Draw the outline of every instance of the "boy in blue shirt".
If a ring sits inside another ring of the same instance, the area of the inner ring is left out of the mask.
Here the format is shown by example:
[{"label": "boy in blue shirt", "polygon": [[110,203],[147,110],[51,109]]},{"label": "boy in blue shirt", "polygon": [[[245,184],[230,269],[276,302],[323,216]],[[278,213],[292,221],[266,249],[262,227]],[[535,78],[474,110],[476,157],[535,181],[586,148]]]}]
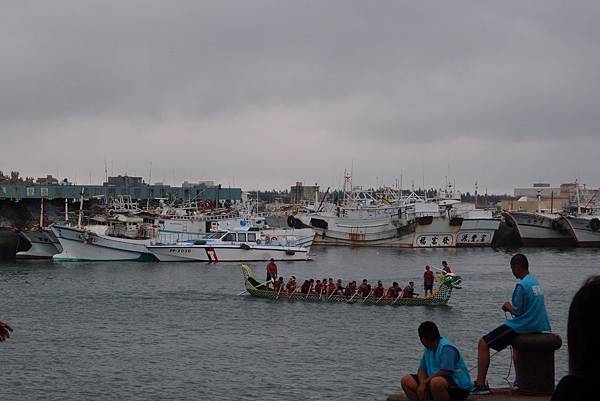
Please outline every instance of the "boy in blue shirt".
[{"label": "boy in blue shirt", "polygon": [[473,385],[468,370],[462,357],[456,346],[452,342],[441,336],[435,323],[426,321],[419,326],[418,331],[420,339],[425,348],[417,374],[403,376],[401,380],[402,388],[410,401],[422,401],[426,399],[431,399],[435,401],[460,401],[467,398]]},{"label": "boy in blue shirt", "polygon": [[[490,364],[490,348],[499,351],[512,344],[515,337],[520,334],[541,332],[551,330],[545,306],[543,289],[538,281],[528,271],[528,261],[525,255],[517,254],[512,257],[510,264],[513,275],[520,280],[515,287],[512,297],[512,303],[506,301],[502,306],[502,311],[511,313],[513,317],[480,339],[478,347],[478,373],[473,392],[475,394],[490,394],[489,387],[486,383],[487,372]],[[517,360],[517,352],[513,349],[513,359]]]}]

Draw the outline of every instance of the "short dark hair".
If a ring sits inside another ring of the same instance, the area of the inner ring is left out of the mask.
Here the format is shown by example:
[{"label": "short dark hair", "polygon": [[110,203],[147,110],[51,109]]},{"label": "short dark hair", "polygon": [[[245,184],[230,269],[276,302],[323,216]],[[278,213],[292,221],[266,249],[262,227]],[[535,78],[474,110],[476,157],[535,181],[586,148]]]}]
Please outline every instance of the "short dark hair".
[{"label": "short dark hair", "polygon": [[524,254],[519,253],[519,254],[514,255],[511,259],[510,264],[511,267],[518,265],[527,270],[528,270],[529,264],[528,265],[528,260]]},{"label": "short dark hair", "polygon": [[438,328],[434,322],[428,321],[424,321],[426,322],[421,323],[418,330],[419,337],[423,338],[429,341],[435,341],[441,337]]},{"label": "short dark hair", "polygon": [[592,374],[597,375],[599,371],[598,364],[600,357],[600,351],[597,346],[597,335],[600,328],[600,321],[595,317],[600,306],[600,276],[592,276],[586,280],[584,284],[575,295],[570,306],[568,318],[567,336],[568,340],[569,368],[571,374],[591,377]]}]

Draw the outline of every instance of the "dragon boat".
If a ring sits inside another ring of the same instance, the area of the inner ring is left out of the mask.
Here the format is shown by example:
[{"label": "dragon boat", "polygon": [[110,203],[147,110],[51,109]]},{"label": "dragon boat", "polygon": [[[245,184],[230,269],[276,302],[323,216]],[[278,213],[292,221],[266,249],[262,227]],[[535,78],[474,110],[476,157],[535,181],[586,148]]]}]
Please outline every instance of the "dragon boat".
[{"label": "dragon boat", "polygon": [[251,296],[276,300],[282,299],[312,302],[334,302],[357,303],[376,305],[384,305],[427,306],[440,306],[447,305],[453,289],[461,289],[460,285],[462,281],[461,277],[453,273],[436,275],[436,280],[438,283],[438,290],[425,297],[404,298],[400,297],[395,298],[387,297],[375,297],[371,296],[367,297],[355,296],[349,299],[342,294],[311,293],[305,294],[298,292],[287,294],[285,290],[277,292],[267,287],[265,283],[258,282],[253,276],[252,269],[246,265],[242,265],[241,269],[244,277],[246,290]]}]

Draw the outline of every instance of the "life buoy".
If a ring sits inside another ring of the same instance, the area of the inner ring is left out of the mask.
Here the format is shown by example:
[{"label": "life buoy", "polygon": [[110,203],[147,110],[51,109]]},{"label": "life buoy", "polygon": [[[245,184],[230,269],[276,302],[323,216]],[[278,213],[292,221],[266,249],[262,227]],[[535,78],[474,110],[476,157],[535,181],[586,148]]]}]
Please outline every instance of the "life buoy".
[{"label": "life buoy", "polygon": [[590,222],[590,228],[594,231],[598,231],[600,228],[600,219],[596,218],[593,218]]},{"label": "life buoy", "polygon": [[257,239],[256,242],[256,244],[260,245],[261,244],[261,240],[259,239]]},{"label": "life buoy", "polygon": [[275,236],[273,236],[272,238],[271,236],[271,241],[276,241],[279,239]]}]

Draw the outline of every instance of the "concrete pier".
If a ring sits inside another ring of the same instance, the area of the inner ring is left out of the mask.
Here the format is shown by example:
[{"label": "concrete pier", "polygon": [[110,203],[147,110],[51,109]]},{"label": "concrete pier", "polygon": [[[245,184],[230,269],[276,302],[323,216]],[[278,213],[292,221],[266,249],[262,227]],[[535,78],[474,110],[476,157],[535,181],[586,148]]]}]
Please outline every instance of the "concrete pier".
[{"label": "concrete pier", "polygon": [[[509,388],[504,388],[502,389],[491,389],[492,393],[488,395],[471,395],[466,399],[469,401],[548,401],[551,399],[551,395],[532,396],[533,395],[523,395],[516,392]],[[394,393],[387,397],[387,401],[408,401],[408,397],[401,391],[398,393]]]}]

